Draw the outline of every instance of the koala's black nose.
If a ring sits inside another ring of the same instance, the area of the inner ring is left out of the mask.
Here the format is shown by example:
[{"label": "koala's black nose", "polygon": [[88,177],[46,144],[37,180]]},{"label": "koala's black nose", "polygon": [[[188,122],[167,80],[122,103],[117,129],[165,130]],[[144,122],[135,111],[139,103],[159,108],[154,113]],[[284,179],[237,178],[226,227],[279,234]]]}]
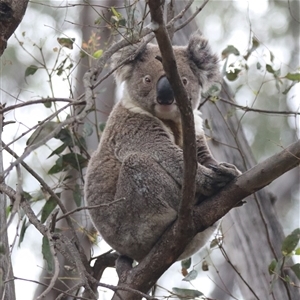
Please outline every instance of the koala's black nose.
[{"label": "koala's black nose", "polygon": [[157,102],[160,104],[165,105],[169,105],[173,103],[174,101],[174,94],[170,84],[166,76],[162,76],[157,83],[156,90],[157,88]]}]

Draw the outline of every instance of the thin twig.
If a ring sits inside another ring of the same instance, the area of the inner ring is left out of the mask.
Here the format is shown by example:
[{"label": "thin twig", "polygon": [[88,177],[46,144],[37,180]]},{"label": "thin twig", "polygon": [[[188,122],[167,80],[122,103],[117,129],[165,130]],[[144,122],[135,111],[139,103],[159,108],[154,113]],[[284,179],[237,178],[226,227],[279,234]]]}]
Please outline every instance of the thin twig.
[{"label": "thin twig", "polygon": [[192,21],[203,9],[209,1],[210,0],[205,0],[201,6],[197,9],[196,10],[188,19],[181,24],[179,26],[175,27],[175,32],[182,29],[184,27]]},{"label": "thin twig", "polygon": [[83,105],[86,103],[83,101],[78,101],[78,102],[73,99],[65,98],[48,98],[46,99],[40,99],[29,101],[28,101],[14,105],[8,106],[0,110],[0,114],[3,114],[11,110],[14,110],[23,107],[31,105],[48,103],[49,102],[66,102],[70,103],[74,105]]},{"label": "thin twig", "polygon": [[255,112],[268,114],[281,115],[300,115],[300,112],[292,111],[277,111],[267,110],[252,108],[253,107],[243,106],[238,104],[233,101],[228,100],[223,98],[217,98],[221,101],[227,103],[244,111],[247,112],[252,111],[250,112]]}]

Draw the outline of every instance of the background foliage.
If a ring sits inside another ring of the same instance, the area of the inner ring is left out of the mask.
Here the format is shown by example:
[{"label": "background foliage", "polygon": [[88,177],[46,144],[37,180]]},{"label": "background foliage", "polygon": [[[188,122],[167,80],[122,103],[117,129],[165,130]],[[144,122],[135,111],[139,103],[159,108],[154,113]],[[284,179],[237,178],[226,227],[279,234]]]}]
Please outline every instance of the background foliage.
[{"label": "background foliage", "polygon": [[[84,72],[101,57],[112,41],[119,38],[119,33],[125,25],[134,31],[139,24],[134,20],[140,20],[144,13],[143,5],[120,9],[124,1],[116,1],[115,8],[105,9],[101,5],[111,6],[110,1],[87,2],[63,1],[31,1],[21,24],[9,42],[9,47],[1,58],[1,101],[6,104],[4,116],[6,124],[3,133],[3,140],[12,152],[4,151],[4,169],[8,168],[17,156],[21,156],[25,149],[39,142],[44,145],[32,151],[24,161],[29,168],[23,167],[19,175],[14,168],[6,178],[6,183],[13,188],[20,185],[41,223],[45,223],[48,217],[58,205],[56,197],[65,203],[67,210],[75,210],[82,205],[83,194],[82,189],[84,170],[91,152],[95,149],[105,125],[105,121],[112,107],[114,99],[114,83],[110,78],[98,85],[94,96],[97,104],[87,117],[60,128],[61,123],[82,113],[83,89],[82,80]],[[210,1],[196,19],[199,27],[208,38],[213,48],[220,56],[221,69],[235,97],[237,106],[231,106],[231,114],[237,113],[240,129],[244,131],[257,161],[261,161],[299,138],[299,133],[299,33],[299,13],[297,1]],[[10,223],[8,230],[11,246],[15,277],[39,281],[40,270],[53,271],[53,261],[47,239],[36,231],[22,212],[15,215],[8,207],[7,212]],[[299,232],[294,230],[299,226],[299,170],[293,170],[273,183],[269,189],[277,196],[275,207],[286,235],[293,233],[282,245],[282,257],[277,260],[265,262],[270,271],[270,290],[276,282],[279,269],[291,265],[290,255],[300,253],[297,248]],[[218,270],[218,263],[226,257],[221,239],[214,241],[213,249],[206,249],[191,262],[184,265],[175,264],[158,284],[157,295],[167,295],[169,290],[175,287],[175,294],[186,293],[181,288],[189,288],[193,296],[200,296],[200,291],[206,295],[215,289],[213,282],[204,270],[208,268]],[[88,252],[91,246],[93,256],[109,249],[97,236],[90,223],[86,211],[79,211],[71,217]],[[16,280],[17,299],[31,299],[37,284],[22,280]],[[107,270],[102,279],[108,283],[116,283],[116,276]],[[70,230],[65,222],[60,222],[59,231],[68,234]],[[46,136],[56,128],[58,132],[49,141],[43,142]],[[54,193],[43,186],[35,173],[41,177]],[[210,120],[206,118],[207,133],[211,131]],[[66,265],[67,275],[71,277],[73,270]],[[201,1],[195,1],[193,9],[201,5]],[[241,299],[238,289],[234,289],[237,299]],[[101,297],[108,300],[107,292],[102,292]],[[299,279],[299,265],[294,271]],[[74,106],[70,99],[80,100]],[[24,289],[32,293],[23,294]],[[36,101],[29,105],[29,101]]]}]

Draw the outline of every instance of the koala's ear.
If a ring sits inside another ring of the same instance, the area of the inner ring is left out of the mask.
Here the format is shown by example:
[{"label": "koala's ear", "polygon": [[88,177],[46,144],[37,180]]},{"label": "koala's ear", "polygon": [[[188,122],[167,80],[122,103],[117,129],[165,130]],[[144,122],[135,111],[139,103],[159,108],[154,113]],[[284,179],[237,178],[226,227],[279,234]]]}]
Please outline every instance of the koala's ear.
[{"label": "koala's ear", "polygon": [[[122,62],[125,59],[134,55],[138,47],[138,45],[134,44],[123,48],[116,52],[111,58],[111,67],[112,69],[118,66],[118,64]],[[122,66],[117,69],[114,73],[115,78],[118,83],[120,83],[124,81],[131,76],[131,72],[133,68],[133,60],[131,59]]]},{"label": "koala's ear", "polygon": [[195,32],[190,38],[189,43],[187,47],[187,53],[190,66],[192,70],[198,79],[200,84],[204,89],[208,89],[213,83],[220,80],[220,75],[219,71],[218,58],[212,51],[209,45],[208,46],[208,41],[204,38],[200,31]]}]

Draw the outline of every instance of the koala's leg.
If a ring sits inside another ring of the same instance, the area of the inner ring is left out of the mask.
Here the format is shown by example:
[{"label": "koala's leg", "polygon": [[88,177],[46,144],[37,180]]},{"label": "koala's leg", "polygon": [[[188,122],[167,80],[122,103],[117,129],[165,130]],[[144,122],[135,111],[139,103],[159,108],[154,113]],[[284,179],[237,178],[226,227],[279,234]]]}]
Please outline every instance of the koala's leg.
[{"label": "koala's leg", "polygon": [[175,219],[177,215],[176,208],[179,202],[180,192],[177,184],[156,161],[149,156],[138,153],[129,155],[123,162],[119,176],[115,198],[116,201],[123,198],[116,207],[118,216],[118,228],[115,236],[116,250],[122,254],[126,255],[139,261],[148,253],[163,233]]}]

